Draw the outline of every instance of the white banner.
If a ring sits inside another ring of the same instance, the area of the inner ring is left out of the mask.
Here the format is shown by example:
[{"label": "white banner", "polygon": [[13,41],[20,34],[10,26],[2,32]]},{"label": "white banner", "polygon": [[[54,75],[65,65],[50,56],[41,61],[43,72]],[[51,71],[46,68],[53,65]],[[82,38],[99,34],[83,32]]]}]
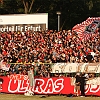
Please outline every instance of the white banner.
[{"label": "white banner", "polygon": [[82,72],[95,73],[100,73],[100,63],[57,63],[53,65],[52,68],[52,73],[67,73],[78,72]]},{"label": "white banner", "polygon": [[48,13],[38,13],[36,14],[17,14],[13,15],[15,14],[11,15],[0,15],[0,30],[1,32],[6,31],[23,31],[32,30],[37,31],[44,30],[48,29]]}]

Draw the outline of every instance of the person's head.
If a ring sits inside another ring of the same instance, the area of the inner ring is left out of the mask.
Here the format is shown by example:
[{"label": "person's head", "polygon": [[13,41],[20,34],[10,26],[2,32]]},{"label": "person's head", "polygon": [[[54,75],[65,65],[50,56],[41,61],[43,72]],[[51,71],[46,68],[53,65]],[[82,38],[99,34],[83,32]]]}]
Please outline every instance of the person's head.
[{"label": "person's head", "polygon": [[78,72],[75,74],[79,76],[81,74]]}]

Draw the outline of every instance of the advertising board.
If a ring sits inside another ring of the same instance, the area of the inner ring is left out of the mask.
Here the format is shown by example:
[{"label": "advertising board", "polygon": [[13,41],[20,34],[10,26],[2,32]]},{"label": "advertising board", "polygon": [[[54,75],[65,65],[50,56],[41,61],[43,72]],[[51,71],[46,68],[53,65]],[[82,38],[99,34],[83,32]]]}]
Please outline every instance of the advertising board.
[{"label": "advertising board", "polygon": [[0,15],[0,30],[1,32],[8,31],[6,32],[11,31],[23,31],[24,32],[29,30],[33,31],[37,31],[44,30],[48,29],[48,13],[38,13],[36,14],[19,14],[5,15]]}]

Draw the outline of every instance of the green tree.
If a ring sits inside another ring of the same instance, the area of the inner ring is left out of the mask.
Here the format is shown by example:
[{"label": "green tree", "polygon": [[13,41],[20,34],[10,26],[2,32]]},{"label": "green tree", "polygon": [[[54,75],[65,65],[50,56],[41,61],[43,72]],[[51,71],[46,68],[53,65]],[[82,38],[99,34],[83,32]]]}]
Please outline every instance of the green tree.
[{"label": "green tree", "polygon": [[25,14],[30,13],[35,0],[20,0],[22,1],[24,6],[24,10]]}]

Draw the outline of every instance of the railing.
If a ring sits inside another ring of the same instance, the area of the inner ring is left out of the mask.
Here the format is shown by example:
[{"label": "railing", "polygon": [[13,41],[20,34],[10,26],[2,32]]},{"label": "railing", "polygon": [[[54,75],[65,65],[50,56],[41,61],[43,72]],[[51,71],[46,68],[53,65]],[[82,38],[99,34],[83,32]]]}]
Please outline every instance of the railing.
[{"label": "railing", "polygon": [[41,63],[43,62],[35,63],[36,62],[31,63],[27,63],[23,62],[25,63],[0,63],[1,68],[3,71],[4,72],[8,73],[8,75],[11,71],[13,75],[14,73],[19,74],[19,73],[21,74],[25,72],[26,70],[26,74],[28,70],[33,69],[36,76],[37,75],[41,75],[45,77],[48,77],[47,73],[51,74],[50,75],[50,77],[57,76],[55,77],[63,76],[74,77],[77,72],[81,72],[80,73],[82,72],[91,74],[91,73],[93,74],[94,72],[94,76],[98,77],[99,75],[100,77],[100,63]]}]

